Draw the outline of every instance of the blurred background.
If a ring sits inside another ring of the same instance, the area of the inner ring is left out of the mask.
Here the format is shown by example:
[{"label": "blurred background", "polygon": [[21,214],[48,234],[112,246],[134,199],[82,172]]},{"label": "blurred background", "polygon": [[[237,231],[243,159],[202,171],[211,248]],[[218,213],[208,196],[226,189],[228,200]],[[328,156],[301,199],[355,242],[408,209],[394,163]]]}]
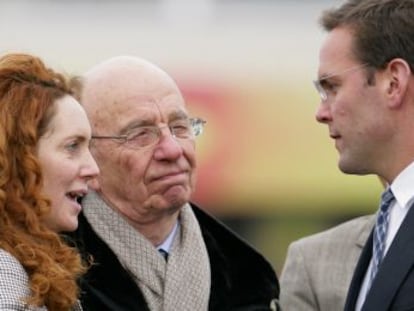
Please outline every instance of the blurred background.
[{"label": "blurred background", "polygon": [[271,262],[279,275],[283,265],[288,245],[293,240],[325,229],[353,217],[375,211],[381,190],[380,182],[373,176],[351,176],[340,173],[337,167],[338,155],[325,127],[316,123],[314,115],[320,101],[312,84],[317,72],[319,47],[324,35],[318,24],[319,15],[323,9],[338,5],[341,1],[329,0],[69,0],[0,0],[0,53],[23,52],[33,53],[55,68],[70,74],[80,74],[102,60],[119,55],[137,55],[154,62],[170,73],[182,90],[192,114],[207,119],[206,133],[198,139],[197,150],[199,161],[198,188],[193,201],[221,219],[262,252]]}]

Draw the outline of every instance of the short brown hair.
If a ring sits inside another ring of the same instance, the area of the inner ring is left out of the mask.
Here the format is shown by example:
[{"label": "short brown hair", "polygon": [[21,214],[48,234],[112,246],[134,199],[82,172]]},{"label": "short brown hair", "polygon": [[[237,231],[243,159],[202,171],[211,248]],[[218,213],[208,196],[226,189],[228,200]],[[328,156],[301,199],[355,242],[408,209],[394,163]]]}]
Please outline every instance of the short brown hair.
[{"label": "short brown hair", "polygon": [[414,73],[414,0],[349,0],[338,8],[328,10],[324,12],[320,20],[321,25],[325,30],[329,31],[339,27],[347,27],[354,33],[354,42],[353,51],[355,58],[362,63],[366,63],[377,69],[384,68],[388,62],[395,58],[402,58],[407,62]]}]

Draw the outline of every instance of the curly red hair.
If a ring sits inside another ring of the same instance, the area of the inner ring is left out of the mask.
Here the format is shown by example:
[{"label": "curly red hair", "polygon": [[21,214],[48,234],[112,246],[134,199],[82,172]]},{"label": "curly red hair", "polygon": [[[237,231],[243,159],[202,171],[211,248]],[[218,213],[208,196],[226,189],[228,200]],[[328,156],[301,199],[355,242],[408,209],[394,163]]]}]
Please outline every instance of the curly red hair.
[{"label": "curly red hair", "polygon": [[77,280],[86,270],[76,249],[68,246],[58,233],[52,231],[44,225],[42,219],[50,211],[50,202],[42,194],[42,172],[36,155],[39,138],[44,134],[55,111],[55,103],[57,99],[72,93],[68,80],[62,75],[47,67],[39,58],[25,54],[8,54],[0,58],[0,229],[0,247],[16,257],[28,273],[31,296],[26,298],[28,303],[37,306],[45,305],[49,311],[70,310],[76,302],[79,293]]}]

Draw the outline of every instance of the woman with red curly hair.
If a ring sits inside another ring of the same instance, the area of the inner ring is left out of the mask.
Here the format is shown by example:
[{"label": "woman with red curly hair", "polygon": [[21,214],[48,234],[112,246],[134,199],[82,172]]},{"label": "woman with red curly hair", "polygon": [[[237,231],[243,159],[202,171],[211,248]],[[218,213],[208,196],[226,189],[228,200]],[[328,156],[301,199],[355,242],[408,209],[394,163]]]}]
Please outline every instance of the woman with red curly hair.
[{"label": "woman with red curly hair", "polygon": [[58,233],[76,230],[78,223],[77,216],[81,209],[79,199],[87,193],[89,181],[97,176],[99,170],[89,151],[89,144],[91,137],[91,129],[84,110],[73,96],[68,80],[62,75],[48,68],[39,58],[24,54],[8,54],[0,58],[0,310],[47,310],[52,311],[81,310],[78,299],[77,279],[87,270],[76,249],[68,246]]}]

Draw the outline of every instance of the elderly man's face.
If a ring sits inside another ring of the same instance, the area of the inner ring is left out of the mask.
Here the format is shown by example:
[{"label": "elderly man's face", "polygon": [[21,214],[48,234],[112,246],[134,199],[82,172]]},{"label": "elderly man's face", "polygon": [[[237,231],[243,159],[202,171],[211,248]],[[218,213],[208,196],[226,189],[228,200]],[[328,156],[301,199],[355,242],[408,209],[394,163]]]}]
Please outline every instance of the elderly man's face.
[{"label": "elderly man's face", "polygon": [[94,122],[94,135],[126,135],[136,132],[141,126],[157,126],[162,130],[159,141],[149,146],[143,147],[136,146],[133,141],[126,143],[121,140],[99,139],[94,140],[92,151],[101,171],[99,182],[103,197],[116,206],[135,221],[142,221],[145,215],[168,210],[174,212],[190,199],[195,183],[195,142],[193,138],[181,139],[173,137],[168,126],[188,117],[183,98],[175,85],[167,81],[160,81],[160,85],[151,88],[151,92],[134,94],[135,90],[131,88],[121,93],[127,96],[121,97],[99,113],[98,121]]}]

